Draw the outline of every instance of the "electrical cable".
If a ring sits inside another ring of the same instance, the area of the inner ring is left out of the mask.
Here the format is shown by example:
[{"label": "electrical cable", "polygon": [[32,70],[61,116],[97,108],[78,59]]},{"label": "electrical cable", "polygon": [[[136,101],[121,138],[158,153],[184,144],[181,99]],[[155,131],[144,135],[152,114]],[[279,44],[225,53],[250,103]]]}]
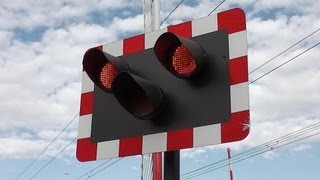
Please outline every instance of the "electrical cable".
[{"label": "electrical cable", "polygon": [[93,174],[88,176],[87,179],[91,178],[92,177],[106,169],[118,162],[124,158],[120,158],[115,161],[111,163],[105,167],[101,169]]},{"label": "electrical cable", "polygon": [[82,178],[82,177],[89,176],[89,174],[93,172],[95,170],[109,162],[111,160],[108,160],[104,162],[94,168],[82,175],[75,179],[78,180]]},{"label": "electrical cable", "polygon": [[[297,138],[319,129],[320,129],[320,122],[318,122],[301,129],[291,133],[285,135],[273,140],[263,144],[234,155],[232,161],[235,163],[247,158],[252,156],[252,157],[277,148],[284,146],[284,144],[291,144],[294,142],[314,136],[320,133],[320,132],[298,139],[297,141]],[[180,176],[187,179],[201,173],[208,172],[227,166],[226,162],[226,158],[216,162],[202,167],[189,172],[182,175]],[[291,139],[296,139],[287,143],[283,143],[286,142]],[[255,150],[258,148],[256,147],[261,147],[260,150]],[[253,150],[252,152],[250,151]]]},{"label": "electrical cable", "polygon": [[42,167],[32,176],[31,176],[30,180],[34,178],[36,176],[43,170],[55,159],[64,151],[66,150],[66,148],[70,146],[77,138],[75,138],[71,141],[70,142],[69,144],[68,144],[52,158]]},{"label": "electrical cable", "polygon": [[314,48],[320,44],[320,42],[317,43],[309,48],[300,53],[286,61],[278,66],[272,69],[266,73],[260,76],[249,83],[250,84],[254,83],[267,75],[283,66],[288,63],[292,61],[298,57],[309,51]]},{"label": "electrical cable", "polygon": [[[271,148],[278,144],[282,143],[300,136],[304,134],[307,134],[311,132],[320,128],[320,122],[313,124],[299,130],[285,135],[273,140],[268,142],[241,152],[233,156],[233,160],[238,158],[242,156],[247,156],[253,153],[259,152],[260,151],[264,149],[269,149],[271,146]],[[203,170],[207,168],[212,168],[211,166],[217,165],[217,164],[221,163],[225,164],[223,163],[227,160],[226,159],[222,159],[222,160],[216,162],[202,167],[189,172],[182,175],[183,176],[185,176],[194,172]]]},{"label": "electrical cable", "polygon": [[166,21],[177,8],[182,4],[184,0],[181,0],[178,4],[167,16],[160,24],[160,26]]},{"label": "electrical cable", "polygon": [[207,15],[209,16],[210,15],[223,4],[226,0],[222,0],[212,11]]},{"label": "electrical cable", "polygon": [[59,133],[40,153],[29,165],[25,168],[24,169],[18,176],[16,179],[18,179],[33,165],[39,158],[57,139],[69,126],[77,117],[78,115],[77,113],[73,118]]},{"label": "electrical cable", "polygon": [[299,44],[313,35],[319,31],[320,31],[320,28],[316,30],[306,36],[300,40],[298,41],[297,42],[286,49],[282,51],[278,54],[269,60],[257,67],[253,70],[248,73],[250,74],[256,71],[272,61],[292,48]]},{"label": "electrical cable", "polygon": [[[248,159],[267,152],[270,151],[272,151],[279,148],[295,143],[305,139],[310,138],[314,136],[316,136],[320,134],[320,132],[319,132],[303,137],[294,141],[289,142],[269,149],[252,155],[238,160],[236,161],[232,161],[231,164],[234,164]],[[181,180],[186,180],[194,178],[207,173],[214,171],[227,166],[227,164],[225,164],[210,170],[205,171],[194,175],[184,178]]]}]

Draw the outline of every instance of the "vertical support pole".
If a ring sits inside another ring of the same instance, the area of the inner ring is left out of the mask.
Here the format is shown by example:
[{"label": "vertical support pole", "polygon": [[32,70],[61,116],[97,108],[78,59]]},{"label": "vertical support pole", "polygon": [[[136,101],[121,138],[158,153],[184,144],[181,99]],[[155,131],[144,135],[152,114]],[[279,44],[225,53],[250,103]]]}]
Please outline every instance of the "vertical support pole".
[{"label": "vertical support pole", "polygon": [[151,6],[152,10],[152,31],[158,30],[160,27],[160,0],[152,0],[152,8]]},{"label": "vertical support pole", "polygon": [[160,28],[160,0],[144,0],[144,29],[145,33],[157,30]]},{"label": "vertical support pole", "polygon": [[[144,0],[144,29],[145,33],[157,30],[160,28],[160,0]],[[180,180],[180,151],[178,150],[174,151],[164,152],[164,163],[163,161],[164,180]]]},{"label": "vertical support pole", "polygon": [[144,9],[144,30],[145,34],[147,32],[151,32],[152,28],[152,12],[151,14],[152,10],[152,0],[144,0],[144,7],[143,5]]},{"label": "vertical support pole", "polygon": [[164,152],[164,180],[180,180],[180,151],[178,150],[174,151],[172,151]]},{"label": "vertical support pole", "polygon": [[227,161],[229,169],[230,180],[233,180],[233,174],[231,166],[231,149],[229,148],[227,148],[227,155],[228,159],[227,157],[228,160]]}]

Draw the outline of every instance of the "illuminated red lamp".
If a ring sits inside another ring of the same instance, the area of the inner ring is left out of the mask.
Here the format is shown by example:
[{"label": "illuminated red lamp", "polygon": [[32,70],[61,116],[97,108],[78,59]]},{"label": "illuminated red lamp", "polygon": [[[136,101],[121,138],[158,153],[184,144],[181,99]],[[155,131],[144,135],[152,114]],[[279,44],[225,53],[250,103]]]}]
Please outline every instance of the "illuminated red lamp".
[{"label": "illuminated red lamp", "polygon": [[113,81],[113,80],[118,73],[118,70],[110,63],[106,63],[102,68],[101,70],[100,77],[101,84],[108,89],[111,89],[111,85]]},{"label": "illuminated red lamp", "polygon": [[199,73],[202,68],[203,68],[206,56],[201,46],[195,42],[189,39],[184,38],[176,35],[170,32],[166,32],[161,35],[157,40],[154,47],[154,51],[160,63],[169,71],[176,76],[182,78],[189,78]]},{"label": "illuminated red lamp", "polygon": [[87,50],[84,56],[83,61],[83,65],[84,69],[92,81],[99,87],[103,90],[108,92],[112,92],[111,87],[113,81],[116,76],[119,72],[125,71],[129,71],[129,68],[127,64],[116,57],[113,56],[98,49],[94,48]]}]

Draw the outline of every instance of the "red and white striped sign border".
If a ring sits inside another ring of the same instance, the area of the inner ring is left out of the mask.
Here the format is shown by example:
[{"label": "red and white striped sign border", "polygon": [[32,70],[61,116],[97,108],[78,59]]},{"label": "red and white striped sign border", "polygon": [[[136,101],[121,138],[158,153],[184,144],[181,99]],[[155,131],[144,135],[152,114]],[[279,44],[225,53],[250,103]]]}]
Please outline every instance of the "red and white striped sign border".
[{"label": "red and white striped sign border", "polygon": [[142,51],[149,48],[153,48],[158,37],[163,33],[168,31],[187,38],[193,37],[219,30],[226,30],[228,33],[229,42],[231,107],[231,119],[223,123],[160,133],[113,140],[95,143],[91,142],[91,130],[93,107],[93,97],[94,85],[85,72],[82,75],[82,89],[78,135],[76,155],[79,161],[88,161],[150,153],[176,150],[224,143],[242,140],[248,135],[250,129],[249,106],[248,60],[247,59],[247,38],[245,14],[242,10],[237,8],[226,11],[200,19],[186,22],[149,33],[139,35],[98,47],[104,51],[115,56],[119,56]]}]

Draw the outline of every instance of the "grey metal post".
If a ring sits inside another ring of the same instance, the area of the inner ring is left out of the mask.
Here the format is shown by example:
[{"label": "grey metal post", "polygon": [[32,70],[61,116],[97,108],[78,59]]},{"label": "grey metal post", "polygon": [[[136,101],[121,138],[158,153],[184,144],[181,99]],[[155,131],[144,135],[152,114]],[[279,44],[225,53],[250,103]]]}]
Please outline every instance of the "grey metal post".
[{"label": "grey metal post", "polygon": [[[160,28],[160,0],[144,0],[144,27],[145,33],[157,30]],[[177,151],[172,151],[164,152],[164,164],[163,162],[164,169],[163,167],[164,180],[180,180],[180,150],[175,150]]]}]

